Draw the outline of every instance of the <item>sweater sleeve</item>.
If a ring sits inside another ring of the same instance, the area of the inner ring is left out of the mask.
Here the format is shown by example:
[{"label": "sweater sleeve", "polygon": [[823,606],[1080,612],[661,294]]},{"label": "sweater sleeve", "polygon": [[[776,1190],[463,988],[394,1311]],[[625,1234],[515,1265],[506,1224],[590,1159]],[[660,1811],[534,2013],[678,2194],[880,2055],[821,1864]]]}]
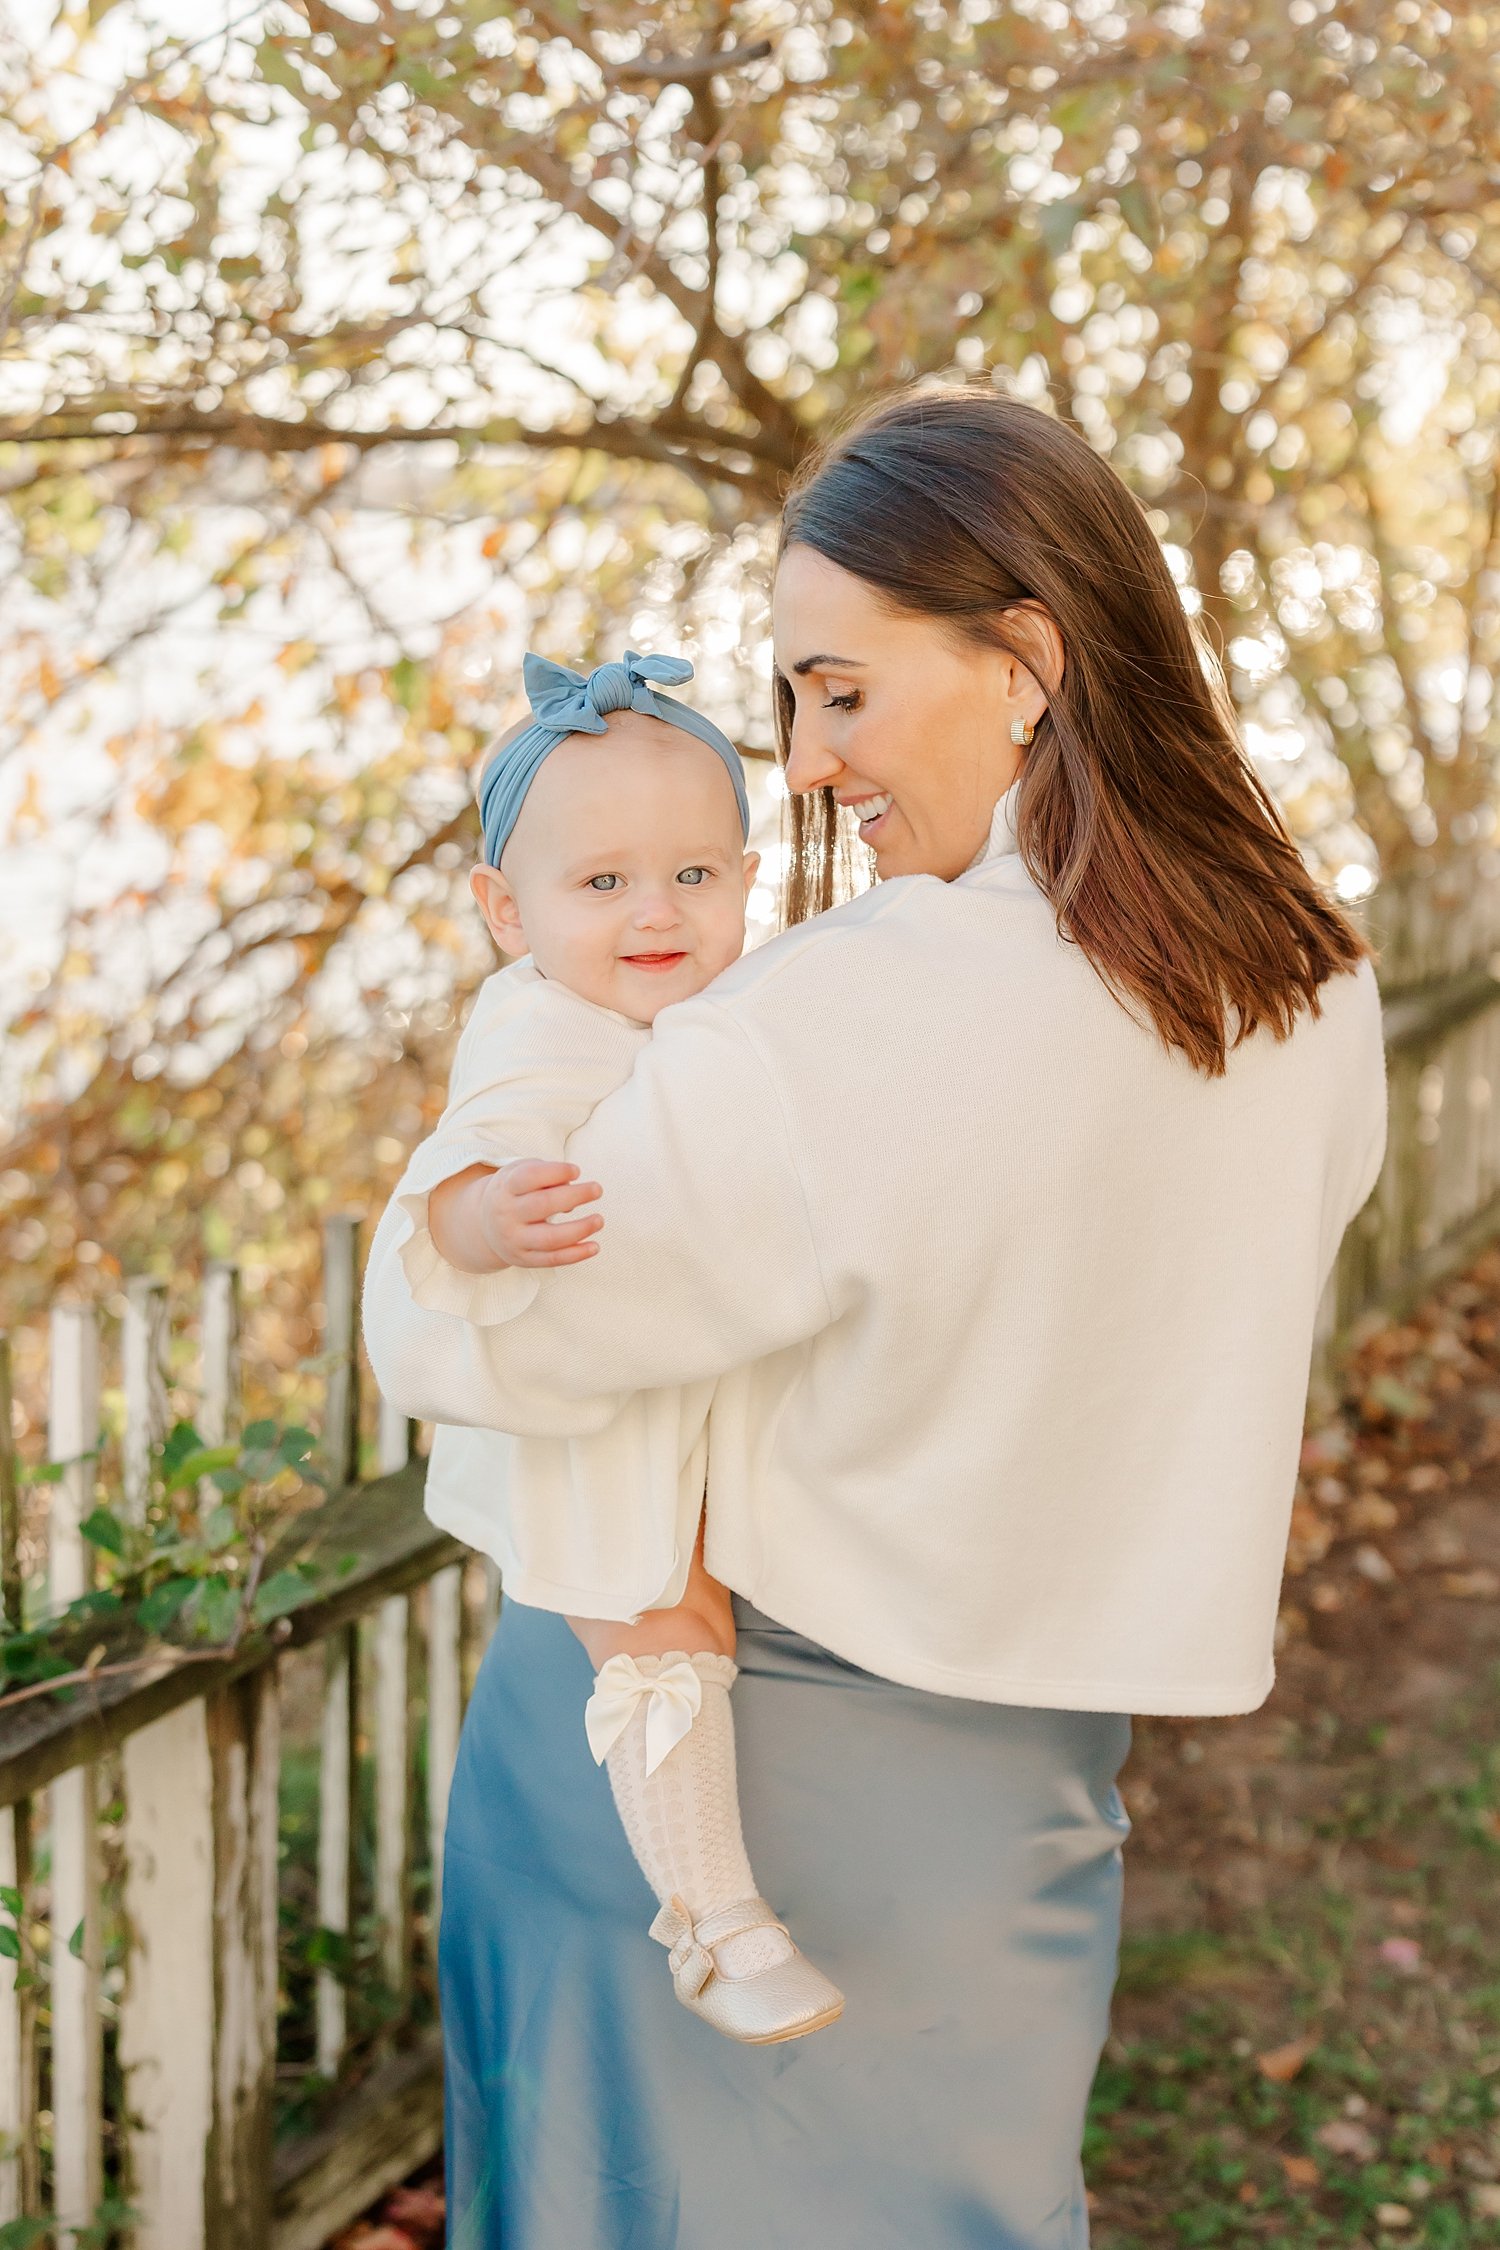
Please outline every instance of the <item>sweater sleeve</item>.
[{"label": "sweater sleeve", "polygon": [[626,1082],[604,1099],[567,1143],[567,1157],[603,1186],[601,1252],[582,1265],[539,1272],[535,1291],[486,1325],[416,1303],[400,1251],[412,1222],[396,1196],[381,1220],[365,1277],[364,1322],[370,1359],[385,1396],[408,1414],[443,1422],[496,1427],[522,1435],[577,1435],[601,1428],[629,1393],[710,1378],[812,1336],[833,1319],[795,1158],[775,1086],[743,1027],[717,1002],[689,1001],[665,1012]]},{"label": "sweater sleeve", "polygon": [[477,1164],[497,1167],[515,1158],[561,1156],[569,1133],[584,1121],[599,1100],[627,1077],[633,1060],[649,1036],[645,1029],[542,979],[523,961],[486,980],[456,1051],[446,1108],[431,1136],[413,1153],[394,1195],[410,1222],[398,1252],[415,1304],[481,1324],[507,1320],[531,1302],[539,1279],[534,1269],[505,1268],[489,1273],[470,1273],[444,1260],[429,1230],[429,1196],[443,1181]]}]

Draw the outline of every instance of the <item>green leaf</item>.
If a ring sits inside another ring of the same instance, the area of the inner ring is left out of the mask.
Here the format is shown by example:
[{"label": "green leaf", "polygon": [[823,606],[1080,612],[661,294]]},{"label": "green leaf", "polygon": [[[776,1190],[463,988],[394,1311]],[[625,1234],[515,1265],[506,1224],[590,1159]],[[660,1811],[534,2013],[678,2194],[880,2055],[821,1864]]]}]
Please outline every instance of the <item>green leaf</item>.
[{"label": "green leaf", "polygon": [[1042,207],[1038,220],[1039,230],[1048,251],[1055,258],[1067,248],[1078,225],[1086,214],[1087,207],[1080,199],[1070,198],[1051,202]]},{"label": "green leaf", "polygon": [[22,1484],[51,1484],[59,1482],[64,1474],[65,1463],[51,1461],[20,1469],[17,1473],[17,1481]]},{"label": "green leaf", "polygon": [[264,39],[256,51],[256,64],[260,77],[268,83],[280,87],[301,101],[305,100],[305,90],[299,75],[282,49],[269,39]]},{"label": "green leaf", "polygon": [[212,1474],[215,1469],[230,1467],[238,1462],[239,1445],[230,1443],[213,1447],[199,1447],[183,1455],[165,1481],[165,1491],[171,1493]]},{"label": "green leaf", "polygon": [[21,1955],[21,1944],[19,1935],[16,1929],[8,1925],[0,1925],[0,1956],[18,1962]]},{"label": "green leaf", "polygon": [[92,1544],[117,1556],[123,1556],[125,1549],[125,1528],[108,1507],[99,1504],[79,1525],[80,1534]]},{"label": "green leaf", "polygon": [[257,1591],[252,1608],[253,1619],[258,1624],[264,1624],[287,1613],[300,1604],[316,1574],[304,1566],[276,1571],[263,1582]]},{"label": "green leaf", "polygon": [[217,1575],[200,1580],[193,1606],[194,1621],[204,1638],[212,1642],[224,1642],[230,1639],[239,1623],[241,1604],[240,1592],[227,1577]]},{"label": "green leaf", "polygon": [[228,1467],[212,1471],[210,1480],[217,1489],[228,1497],[234,1497],[246,1489],[248,1479],[239,1468]]},{"label": "green leaf", "polygon": [[9,1886],[0,1886],[0,1907],[16,1918],[23,1912],[24,1900],[20,1890]]},{"label": "green leaf", "polygon": [[1161,237],[1159,218],[1154,199],[1146,185],[1137,179],[1123,184],[1116,192],[1116,200],[1123,219],[1132,232],[1153,251],[1158,247]]},{"label": "green leaf", "polygon": [[76,1959],[82,1960],[85,1932],[85,1922],[80,1920],[68,1939],[68,1951]]},{"label": "green leaf", "polygon": [[278,1450],[283,1463],[290,1468],[300,1467],[315,1450],[317,1441],[313,1433],[302,1426],[290,1426],[282,1434]]},{"label": "green leaf", "polygon": [[25,2217],[11,2220],[0,2226],[0,2250],[29,2250],[48,2239],[52,2232],[52,2222],[48,2219]]},{"label": "green leaf", "polygon": [[1370,1394],[1376,1402],[1398,1418],[1415,1420],[1427,1417],[1432,1412],[1431,1399],[1391,1375],[1380,1375],[1370,1384]]},{"label": "green leaf", "polygon": [[412,712],[423,699],[426,683],[426,667],[411,658],[402,657],[391,666],[390,675],[391,691],[395,699],[408,713]]},{"label": "green leaf", "polygon": [[274,1421],[262,1419],[252,1423],[242,1433],[241,1444],[246,1450],[276,1448],[282,1435]]},{"label": "green leaf", "polygon": [[161,1467],[164,1478],[170,1480],[183,1460],[202,1449],[203,1441],[195,1426],[189,1421],[179,1419],[168,1434],[161,1448]]},{"label": "green leaf", "polygon": [[139,1605],[137,1615],[142,1630],[150,1634],[160,1634],[178,1615],[198,1583],[195,1578],[175,1575],[165,1580],[144,1596]]},{"label": "green leaf", "polygon": [[78,1597],[68,1605],[64,1615],[75,1622],[86,1623],[119,1613],[124,1607],[122,1597],[115,1591],[108,1589],[93,1589]]},{"label": "green leaf", "polygon": [[213,1510],[203,1527],[204,1542],[211,1553],[219,1553],[233,1542],[239,1527],[237,1512],[229,1505],[221,1505]]}]

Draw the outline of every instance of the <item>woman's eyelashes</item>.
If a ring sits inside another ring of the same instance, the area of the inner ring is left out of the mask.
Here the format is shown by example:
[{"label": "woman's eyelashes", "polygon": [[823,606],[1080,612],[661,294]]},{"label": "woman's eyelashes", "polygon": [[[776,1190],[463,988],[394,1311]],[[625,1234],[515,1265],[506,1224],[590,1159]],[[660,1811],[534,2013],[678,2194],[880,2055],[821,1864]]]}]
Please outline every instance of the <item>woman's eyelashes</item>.
[{"label": "woman's eyelashes", "polygon": [[847,712],[851,712],[858,708],[862,699],[860,691],[852,690],[842,694],[829,696],[825,701],[824,708],[832,708]]}]

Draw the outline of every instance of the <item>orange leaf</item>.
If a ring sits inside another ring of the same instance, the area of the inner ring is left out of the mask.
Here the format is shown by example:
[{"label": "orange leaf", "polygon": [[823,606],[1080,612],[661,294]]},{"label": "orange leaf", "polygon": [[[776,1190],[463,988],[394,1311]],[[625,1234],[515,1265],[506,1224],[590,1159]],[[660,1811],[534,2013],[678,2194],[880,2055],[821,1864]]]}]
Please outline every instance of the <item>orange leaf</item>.
[{"label": "orange leaf", "polygon": [[1314,2049],[1317,2042],[1312,2038],[1304,2036],[1258,2055],[1255,2060],[1263,2076],[1277,2083],[1287,2083],[1296,2076]]},{"label": "orange leaf", "polygon": [[1310,2158],[1298,2155],[1281,2154],[1280,2159],[1288,2187],[1311,2188],[1318,2184],[1320,2176],[1317,2164]]}]

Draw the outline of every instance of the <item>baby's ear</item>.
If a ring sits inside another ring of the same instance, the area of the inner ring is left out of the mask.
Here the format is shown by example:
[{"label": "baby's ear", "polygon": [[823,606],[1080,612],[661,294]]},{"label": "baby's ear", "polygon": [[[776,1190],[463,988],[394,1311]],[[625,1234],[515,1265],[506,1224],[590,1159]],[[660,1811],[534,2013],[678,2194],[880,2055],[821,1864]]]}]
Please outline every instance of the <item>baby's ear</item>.
[{"label": "baby's ear", "polygon": [[496,944],[503,953],[518,958],[529,951],[515,895],[508,881],[499,870],[486,863],[479,863],[471,869],[469,880],[471,891]]},{"label": "baby's ear", "polygon": [[758,852],[750,851],[745,853],[743,862],[744,874],[744,888],[747,899],[758,873],[761,863],[761,856]]}]

